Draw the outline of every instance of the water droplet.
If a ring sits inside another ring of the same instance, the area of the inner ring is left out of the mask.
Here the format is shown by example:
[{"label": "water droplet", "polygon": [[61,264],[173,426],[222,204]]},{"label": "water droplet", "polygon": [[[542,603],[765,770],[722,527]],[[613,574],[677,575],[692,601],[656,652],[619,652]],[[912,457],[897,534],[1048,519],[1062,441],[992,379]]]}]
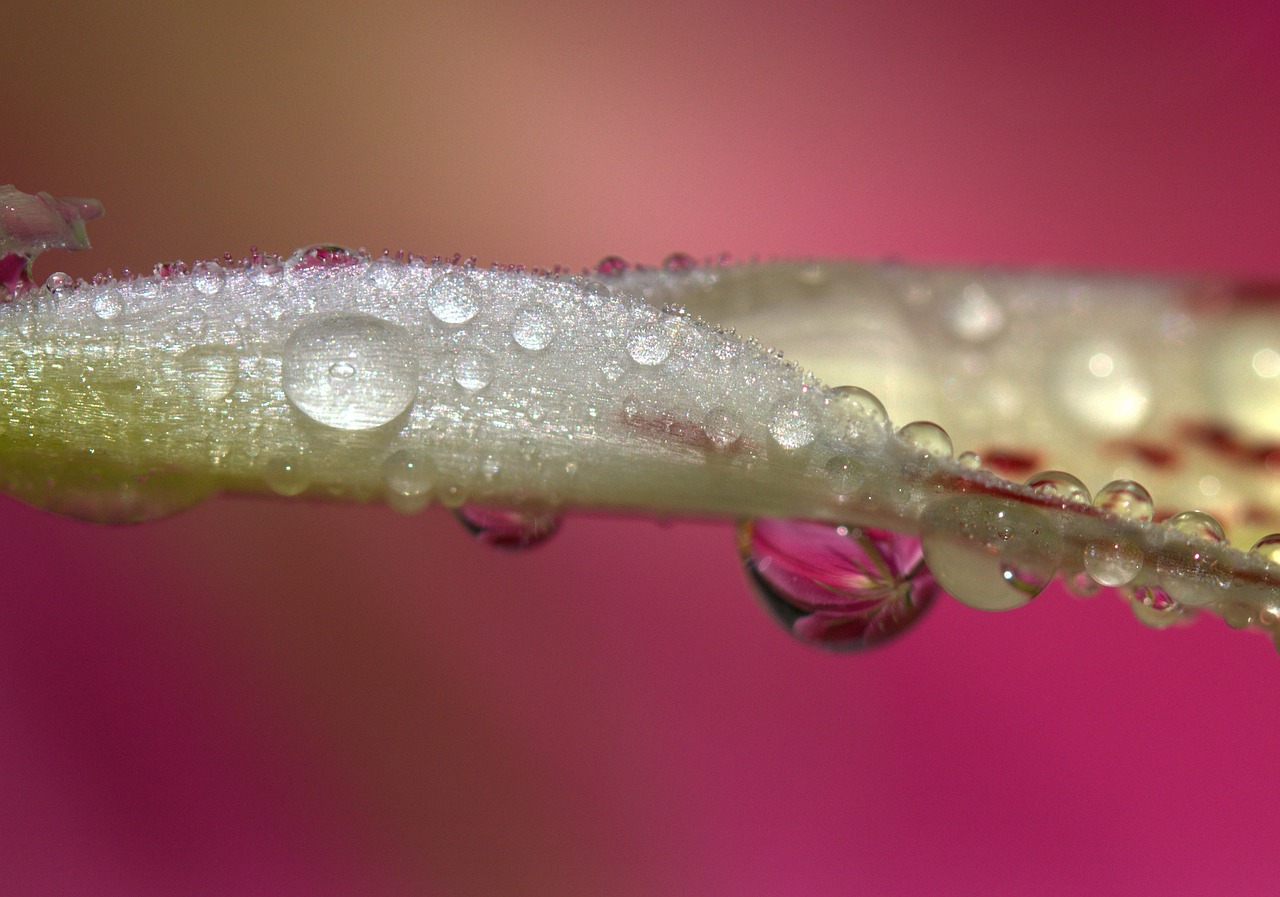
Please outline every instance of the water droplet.
[{"label": "water droplet", "polygon": [[74,287],[74,278],[63,272],[53,272],[46,280],[43,287],[50,292],[54,298],[60,298],[68,292]]},{"label": "water droplet", "polygon": [[410,334],[398,325],[367,315],[339,315],[314,320],[299,327],[288,340],[283,357],[283,388],[290,401],[303,413],[320,424],[344,430],[366,430],[391,422],[410,407],[416,396],[419,371]]},{"label": "water droplet", "polygon": [[1229,602],[1221,610],[1223,620],[1230,628],[1238,630],[1248,628],[1255,620],[1255,609],[1249,604],[1242,602]]},{"label": "water droplet", "polygon": [[348,267],[360,264],[362,260],[360,254],[353,250],[337,244],[315,244],[296,250],[289,258],[287,264],[294,271]]},{"label": "water droplet", "polygon": [[1026,481],[1026,485],[1033,490],[1061,500],[1065,504],[1089,504],[1091,500],[1087,487],[1077,477],[1062,471],[1050,470],[1033,475]]},{"label": "water droplet", "polygon": [[824,466],[824,470],[836,495],[844,499],[854,494],[863,483],[866,469],[864,464],[855,457],[848,455],[835,455],[828,459]]},{"label": "water droplet", "polygon": [[1138,587],[1130,597],[1130,606],[1136,618],[1142,623],[1152,628],[1161,629],[1171,626],[1184,618],[1186,612],[1175,600],[1158,587]]},{"label": "water droplet", "polygon": [[263,479],[271,490],[283,496],[295,496],[300,494],[310,486],[310,474],[307,467],[306,454],[302,449],[295,447],[287,447],[276,451],[266,458],[263,470]]},{"label": "water droplet", "polygon": [[90,305],[95,316],[104,321],[111,321],[120,317],[124,311],[124,304],[122,296],[114,290],[109,290],[94,297]]},{"label": "water droplet", "polygon": [[852,386],[838,386],[828,392],[824,399],[828,419],[839,436],[847,438],[856,438],[869,432],[887,429],[890,425],[889,417],[883,405],[875,395],[863,388]]},{"label": "water droplet", "polygon": [[1270,534],[1262,537],[1253,545],[1250,551],[1272,564],[1280,565],[1280,534]]},{"label": "water droplet", "polygon": [[1121,347],[1109,341],[1086,340],[1066,347],[1058,358],[1051,375],[1059,406],[1074,423],[1094,432],[1116,436],[1129,434],[1137,430],[1146,420],[1150,412],[1152,390],[1150,382],[1141,373],[1137,362]]},{"label": "water droplet", "polygon": [[581,293],[583,304],[589,309],[598,311],[613,294],[612,289],[599,281],[588,281],[583,285]]},{"label": "water droplet", "polygon": [[1001,306],[981,284],[971,282],[953,297],[944,312],[944,319],[954,334],[965,342],[980,343],[990,341],[1000,334],[1005,324],[1005,313]]},{"label": "water droplet", "polygon": [[545,349],[551,344],[556,335],[555,315],[544,303],[534,303],[521,310],[517,315],[513,326],[512,335],[518,345],[527,350],[538,351]]},{"label": "water droplet", "polygon": [[738,546],[748,576],[770,613],[800,642],[836,651],[861,650],[884,642],[908,629],[932,604],[939,588],[923,565],[919,541],[907,535],[806,521],[761,519],[739,523]]},{"label": "water droplet", "polygon": [[607,276],[619,276],[625,273],[629,270],[630,266],[628,262],[620,257],[615,255],[611,255],[603,258],[597,265],[597,271],[600,275]]},{"label": "water droplet", "polygon": [[283,263],[279,256],[271,253],[259,254],[255,248],[251,252],[251,256],[245,268],[245,273],[250,282],[260,287],[270,286],[273,281],[283,270]]},{"label": "water droplet", "polygon": [[662,270],[673,273],[683,273],[696,269],[698,263],[694,257],[686,253],[680,252],[674,252],[665,257],[662,263]]},{"label": "water droplet", "polygon": [[902,439],[922,452],[931,459],[940,460],[952,458],[953,448],[951,440],[945,429],[930,421],[915,421],[904,425],[897,433]]},{"label": "water droplet", "polygon": [[637,364],[648,366],[661,364],[668,356],[672,348],[673,339],[669,323],[665,319],[641,324],[632,334],[627,344],[627,352]]},{"label": "water droplet", "polygon": [[817,414],[810,404],[802,399],[787,397],[773,405],[769,426],[770,435],[780,447],[790,450],[800,449],[812,443],[816,434]]},{"label": "water droplet", "polygon": [[1150,493],[1138,483],[1130,480],[1117,480],[1108,483],[1099,489],[1094,499],[1094,505],[1100,509],[1120,517],[1141,522],[1151,522],[1154,516],[1154,504]]},{"label": "water droplet", "polygon": [[1085,569],[1092,578],[1101,585],[1113,587],[1125,585],[1133,581],[1142,568],[1144,560],[1142,550],[1138,545],[1122,538],[1090,543],[1085,549],[1083,561]]},{"label": "water droplet", "polygon": [[204,261],[195,264],[192,269],[192,281],[197,290],[205,295],[215,295],[222,289],[225,277],[222,267],[215,262],[209,261]]},{"label": "water droplet", "polygon": [[944,499],[927,507],[921,519],[921,537],[925,561],[942,588],[960,602],[981,610],[1005,610],[1023,606],[1039,594],[1054,577],[1063,552],[1063,540],[1045,510],[1012,500],[983,497],[962,497]]},{"label": "water droplet", "polygon": [[957,463],[964,469],[976,471],[981,469],[982,465],[982,461],[979,455],[972,451],[966,451],[958,455],[956,459]]},{"label": "water droplet", "polygon": [[491,382],[493,371],[493,363],[490,355],[486,351],[478,349],[464,349],[458,353],[453,362],[453,373],[455,381],[463,388],[470,391],[478,391],[485,388]]},{"label": "water droplet", "polygon": [[1166,521],[1167,525],[1201,544],[1171,543],[1157,559],[1156,567],[1161,586],[1168,595],[1180,604],[1189,607],[1199,607],[1211,604],[1223,598],[1233,579],[1233,573],[1207,549],[1225,542],[1225,534],[1220,524],[1209,514],[1194,510],[1180,513]]},{"label": "water droplet", "polygon": [[387,501],[392,508],[403,513],[415,513],[428,504],[436,478],[435,468],[430,460],[407,451],[401,450],[393,453],[384,461],[382,472],[387,491]]},{"label": "water droplet", "polygon": [[461,270],[450,270],[438,277],[432,284],[427,295],[427,306],[432,315],[444,323],[457,325],[469,321],[477,314],[484,295],[482,288],[469,274]]},{"label": "water droplet", "polygon": [[1068,591],[1079,598],[1089,598],[1095,596],[1100,590],[1101,586],[1087,574],[1083,572],[1077,572],[1068,577],[1064,577],[1064,584]]},{"label": "water droplet", "polygon": [[228,347],[214,346],[199,346],[188,350],[179,357],[178,364],[184,388],[195,398],[207,401],[217,401],[225,398],[236,386],[239,376],[239,360],[237,354]]},{"label": "water droplet", "polygon": [[560,519],[556,513],[506,509],[467,504],[456,509],[455,514],[469,532],[479,540],[494,547],[513,550],[529,548],[543,543],[559,529]]},{"label": "water droplet", "polygon": [[372,262],[366,275],[367,279],[378,289],[391,291],[395,289],[400,285],[404,264],[385,254]]},{"label": "water droplet", "polygon": [[714,448],[718,450],[725,450],[737,442],[741,437],[741,426],[736,416],[729,410],[723,407],[717,406],[709,410],[704,419],[704,432]]}]

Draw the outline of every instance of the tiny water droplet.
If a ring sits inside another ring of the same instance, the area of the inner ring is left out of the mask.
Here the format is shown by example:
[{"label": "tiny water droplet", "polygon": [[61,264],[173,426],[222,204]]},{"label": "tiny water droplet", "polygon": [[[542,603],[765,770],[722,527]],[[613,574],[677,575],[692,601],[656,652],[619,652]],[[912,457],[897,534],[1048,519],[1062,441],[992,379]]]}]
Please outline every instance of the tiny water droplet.
[{"label": "tiny water droplet", "polygon": [[114,290],[109,290],[94,297],[91,303],[91,307],[95,316],[104,321],[111,321],[120,317],[124,311],[124,302],[120,294]]},{"label": "tiny water droplet", "polygon": [[382,473],[386,487],[388,504],[394,509],[403,513],[415,513],[428,504],[436,478],[435,465],[428,459],[400,449],[387,457],[383,464]]},{"label": "tiny water droplet", "polygon": [[832,388],[824,399],[829,420],[839,436],[855,438],[868,432],[887,429],[890,425],[889,417],[883,405],[877,397],[866,389],[848,385]]},{"label": "tiny water droplet", "polygon": [[69,275],[63,272],[53,272],[46,280],[43,287],[50,292],[55,298],[59,298],[71,290],[74,286],[74,279]]},{"label": "tiny water droplet", "polygon": [[1008,610],[1027,604],[1047,586],[1055,574],[1063,552],[1063,541],[1047,511],[1012,500],[983,497],[961,497],[940,500],[927,507],[921,519],[921,539],[925,561],[943,590],[962,603],[981,610]]},{"label": "tiny water droplet", "polygon": [[493,371],[493,363],[490,354],[480,349],[462,349],[455,358],[453,364],[453,376],[459,386],[469,391],[478,391],[484,389],[491,382]]},{"label": "tiny water droplet", "polygon": [[217,401],[225,398],[236,386],[239,376],[239,360],[237,355],[230,347],[214,346],[197,346],[182,353],[177,360],[184,387],[193,397],[207,401]]},{"label": "tiny water droplet", "polygon": [[205,295],[215,295],[222,289],[225,277],[222,267],[215,262],[209,261],[204,261],[195,264],[192,269],[192,281],[197,290]]},{"label": "tiny water droplet", "polygon": [[480,541],[498,548],[513,550],[530,548],[543,543],[559,529],[560,519],[556,513],[508,509],[479,505],[465,504],[455,510],[455,514],[468,531]]},{"label": "tiny water droplet", "polygon": [[295,496],[300,494],[310,486],[310,474],[307,467],[306,454],[302,449],[295,447],[287,447],[272,453],[266,460],[263,470],[263,479],[271,490],[283,496]]},{"label": "tiny water droplet", "polygon": [[1062,471],[1051,470],[1032,475],[1025,484],[1033,490],[1061,500],[1065,504],[1089,504],[1091,500],[1087,487],[1077,477]]},{"label": "tiny water droplet", "polygon": [[915,421],[904,425],[897,433],[902,439],[924,453],[927,457],[937,460],[944,460],[952,457],[953,447],[949,434],[940,426],[930,421]]},{"label": "tiny water droplet", "polygon": [[1084,567],[1090,576],[1101,585],[1113,587],[1125,585],[1133,581],[1142,568],[1144,560],[1142,550],[1137,544],[1122,538],[1103,540],[1086,545],[1083,558]]},{"label": "tiny water droplet", "polygon": [[769,426],[770,435],[777,444],[784,449],[793,450],[802,448],[812,443],[815,437],[818,418],[816,412],[810,404],[802,399],[787,397],[777,402],[772,408]]},{"label": "tiny water droplet", "polygon": [[931,606],[940,589],[923,565],[920,544],[914,537],[882,531],[795,520],[757,519],[738,524],[738,548],[749,578],[771,615],[800,642],[835,651],[856,651],[878,645],[904,632]]},{"label": "tiny water droplet", "polygon": [[291,403],[311,419],[326,426],[347,430],[366,430],[389,423],[409,408],[416,397],[419,371],[409,332],[396,324],[367,315],[337,315],[306,322],[295,331],[285,347],[282,371],[283,388]]},{"label": "tiny water droplet", "polygon": [[673,341],[670,326],[666,320],[642,323],[634,330],[627,343],[627,352],[638,365],[651,366],[661,364],[670,354]]},{"label": "tiny water droplet", "polygon": [[297,250],[289,257],[287,264],[293,271],[302,271],[312,269],[323,269],[348,267],[360,264],[362,260],[360,254],[353,250],[337,244],[314,244]]},{"label": "tiny water droplet", "polygon": [[603,258],[597,265],[597,271],[600,275],[607,276],[619,276],[625,273],[629,270],[630,266],[628,262],[620,257],[615,255],[611,255]]},{"label": "tiny water droplet", "polygon": [[697,266],[697,260],[691,255],[681,252],[674,252],[665,257],[662,263],[662,270],[673,273],[682,273],[694,270]]},{"label": "tiny water droplet", "polygon": [[1234,574],[1207,549],[1225,542],[1225,533],[1217,520],[1207,513],[1192,510],[1180,513],[1166,521],[1167,525],[1203,545],[1174,543],[1157,558],[1156,567],[1160,585],[1169,596],[1183,606],[1200,607],[1214,603],[1224,597],[1232,582]]},{"label": "tiny water droplet", "polygon": [[520,311],[517,315],[513,326],[512,335],[519,346],[530,351],[538,351],[546,349],[555,339],[557,329],[553,312],[544,303],[533,303]]},{"label": "tiny water droplet", "polygon": [[1124,518],[1141,522],[1152,522],[1154,515],[1154,504],[1150,493],[1138,483],[1128,480],[1117,480],[1108,483],[1099,489],[1094,499],[1094,505],[1100,509]]},{"label": "tiny water droplet", "polygon": [[483,290],[470,274],[461,270],[450,270],[440,276],[432,283],[427,296],[428,309],[434,317],[445,323],[455,325],[464,323],[476,316],[484,296]]}]

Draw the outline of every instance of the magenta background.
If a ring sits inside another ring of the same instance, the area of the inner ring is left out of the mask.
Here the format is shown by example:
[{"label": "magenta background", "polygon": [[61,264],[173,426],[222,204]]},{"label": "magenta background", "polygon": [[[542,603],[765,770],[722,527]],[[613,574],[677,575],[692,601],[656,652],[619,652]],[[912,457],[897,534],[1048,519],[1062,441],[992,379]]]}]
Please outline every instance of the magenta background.
[{"label": "magenta background", "polygon": [[[836,893],[1275,894],[1279,659],[1267,641],[1210,623],[1161,634],[1142,629],[1118,601],[1049,594],[1017,613],[990,616],[947,602],[901,643],[862,657],[825,657],[788,641],[746,593],[727,525],[574,518],[545,550],[509,557],[477,546],[439,509],[411,519],[380,509],[224,500],[139,529],[97,529],[3,502],[0,511],[0,893],[18,895],[823,895]],[[74,273],[327,240],[540,264],[585,265],[610,252],[653,263],[671,250],[1037,263],[1280,276],[1280,31],[1271,3],[760,4],[522,4],[225,3],[178,12],[171,4],[36,4],[8,13],[0,181],[105,201],[92,253],[42,262]]]}]

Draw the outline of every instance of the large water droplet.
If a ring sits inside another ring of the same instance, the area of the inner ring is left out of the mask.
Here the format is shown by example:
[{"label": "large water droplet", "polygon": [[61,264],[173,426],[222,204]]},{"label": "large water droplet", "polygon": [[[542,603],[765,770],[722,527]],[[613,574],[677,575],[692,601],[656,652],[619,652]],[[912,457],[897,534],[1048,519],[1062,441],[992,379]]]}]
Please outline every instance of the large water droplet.
[{"label": "large water droplet", "polygon": [[188,350],[179,357],[178,364],[184,388],[195,398],[209,402],[221,400],[231,393],[237,383],[239,375],[239,362],[237,354],[231,348],[219,346],[199,346]]},{"label": "large water droplet", "polygon": [[1220,524],[1209,514],[1198,511],[1185,511],[1167,520],[1167,525],[1194,540],[1194,544],[1173,543],[1158,556],[1156,566],[1161,586],[1168,595],[1180,604],[1189,607],[1202,607],[1213,603],[1224,597],[1234,577],[1229,568],[1216,558],[1210,549],[1225,541],[1225,534]]},{"label": "large water droplet", "polygon": [[517,315],[513,325],[512,334],[518,345],[527,350],[538,351],[545,349],[552,343],[556,334],[556,326],[554,312],[543,303],[534,303],[521,310]]},{"label": "large water droplet", "polygon": [[472,319],[478,312],[483,296],[483,292],[480,286],[470,275],[460,270],[450,270],[440,276],[432,283],[427,296],[428,310],[439,320],[448,324],[461,324]]},{"label": "large water droplet", "polygon": [[861,650],[881,643],[908,629],[931,605],[939,589],[923,565],[919,541],[907,535],[806,521],[759,519],[739,524],[738,545],[748,576],[771,614],[795,637],[805,643],[836,651]]},{"label": "large water droplet", "polygon": [[453,368],[454,379],[463,388],[470,391],[478,391],[485,388],[491,382],[493,371],[493,361],[488,352],[480,349],[462,349],[454,359]]},{"label": "large water droplet", "polygon": [[1154,516],[1154,504],[1150,493],[1138,483],[1128,480],[1117,480],[1106,484],[1097,493],[1094,499],[1094,505],[1100,509],[1124,518],[1141,522],[1150,522]]},{"label": "large water droplet", "polygon": [[949,434],[940,426],[930,421],[915,421],[905,425],[897,432],[901,438],[933,460],[943,460],[952,458],[953,447]]},{"label": "large water droplet", "polygon": [[883,405],[875,395],[863,388],[852,386],[839,386],[830,390],[824,400],[827,410],[827,417],[833,430],[841,437],[854,438],[870,431],[879,431],[888,427],[890,423],[888,415]]},{"label": "large water droplet", "polygon": [[1051,470],[1035,474],[1025,482],[1029,488],[1062,501],[1064,505],[1069,504],[1090,504],[1089,490],[1077,477],[1062,471]]},{"label": "large water droplet", "polygon": [[1122,538],[1117,538],[1089,543],[1084,552],[1083,561],[1085,569],[1094,580],[1101,585],[1114,587],[1128,584],[1137,576],[1143,565],[1143,553],[1137,544]]},{"label": "large water droplet", "polygon": [[416,395],[419,371],[410,334],[401,326],[367,315],[341,315],[314,320],[298,328],[286,344],[283,360],[283,387],[290,401],[308,417],[324,425],[345,430],[367,430],[390,422],[410,407]]},{"label": "large water droplet", "polygon": [[456,509],[455,514],[471,534],[484,543],[500,548],[514,550],[529,548],[541,544],[558,530],[561,521],[556,513],[509,509],[467,504]]},{"label": "large water droplet", "polygon": [[382,471],[387,491],[388,504],[394,509],[403,513],[412,513],[421,509],[429,502],[432,489],[436,481],[435,465],[428,459],[402,449],[392,454],[384,461]]},{"label": "large water droplet", "polygon": [[942,499],[927,507],[921,519],[921,538],[925,560],[943,590],[966,605],[985,610],[1005,610],[1022,606],[1038,595],[1054,577],[1063,552],[1063,541],[1047,511],[1012,500],[974,496]]}]

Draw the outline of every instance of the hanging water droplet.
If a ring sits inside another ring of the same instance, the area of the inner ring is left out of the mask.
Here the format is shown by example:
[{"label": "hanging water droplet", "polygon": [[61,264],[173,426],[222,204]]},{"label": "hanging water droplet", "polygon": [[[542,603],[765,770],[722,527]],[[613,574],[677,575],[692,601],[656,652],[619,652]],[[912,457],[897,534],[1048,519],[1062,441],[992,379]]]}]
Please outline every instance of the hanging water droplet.
[{"label": "hanging water droplet", "polygon": [[1085,572],[1077,572],[1068,577],[1064,577],[1064,584],[1068,591],[1079,598],[1089,598],[1095,596],[1100,590],[1101,586]]},{"label": "hanging water droplet", "polygon": [[906,630],[931,606],[939,588],[923,565],[919,541],[907,535],[806,521],[759,519],[738,524],[738,545],[747,575],[772,616],[803,643],[838,651],[860,650],[882,643]]},{"label": "hanging water droplet", "polygon": [[305,491],[311,484],[305,451],[296,447],[285,447],[270,454],[265,460],[263,471],[263,480],[271,490],[282,496],[296,496]]},{"label": "hanging water droplet", "polygon": [[490,355],[486,351],[478,349],[464,349],[455,357],[453,365],[453,376],[459,386],[469,391],[479,391],[489,385],[493,372],[493,363]]},{"label": "hanging water droplet", "polygon": [[1179,604],[1189,607],[1202,607],[1213,603],[1224,597],[1232,582],[1233,575],[1227,566],[1217,559],[1212,549],[1225,541],[1225,534],[1220,524],[1209,514],[1198,511],[1185,511],[1167,520],[1167,525],[1194,540],[1193,544],[1173,543],[1157,559],[1156,567],[1161,587]]},{"label": "hanging water droplet", "polygon": [[1077,477],[1062,471],[1051,470],[1035,474],[1026,480],[1026,485],[1034,490],[1061,500],[1065,504],[1089,504],[1091,500],[1087,487]]},{"label": "hanging water droplet", "polygon": [[428,309],[434,317],[445,323],[456,325],[469,321],[477,314],[484,295],[482,288],[468,273],[462,270],[450,270],[441,275],[431,284],[426,298]]},{"label": "hanging water droplet", "polygon": [[963,603],[981,610],[1005,610],[1022,606],[1038,595],[1052,581],[1063,553],[1063,540],[1046,511],[1013,500],[974,496],[942,499],[927,507],[921,519],[921,539],[925,561],[944,591]]},{"label": "hanging water droplet", "polygon": [[487,506],[466,504],[456,509],[455,514],[471,534],[484,543],[498,548],[514,550],[529,548],[543,543],[558,530],[560,519],[556,513],[496,508]]},{"label": "hanging water droplet", "polygon": [[902,439],[922,452],[928,457],[935,460],[943,460],[952,458],[953,447],[949,434],[940,426],[930,421],[917,421],[906,424],[897,433]]},{"label": "hanging water droplet", "polygon": [[198,399],[211,402],[223,399],[235,389],[239,376],[239,360],[237,354],[228,347],[216,346],[198,346],[183,352],[177,361],[183,385],[189,394]]},{"label": "hanging water droplet", "polygon": [[856,386],[839,386],[829,390],[824,399],[827,416],[833,430],[841,438],[856,438],[871,432],[878,432],[890,426],[888,414],[879,399],[869,391]]},{"label": "hanging water droplet", "polygon": [[124,304],[122,296],[116,290],[108,290],[94,297],[91,303],[91,307],[95,316],[104,321],[111,321],[120,317],[124,311]]},{"label": "hanging water droplet", "polygon": [[1142,623],[1152,628],[1161,629],[1166,628],[1182,620],[1187,612],[1171,597],[1158,587],[1138,587],[1130,597],[1130,606],[1136,618]]},{"label": "hanging water droplet", "polygon": [[1089,575],[1101,585],[1113,587],[1125,585],[1133,581],[1142,568],[1144,560],[1142,550],[1137,544],[1122,538],[1115,538],[1091,543],[1086,546],[1083,559],[1084,566]]},{"label": "hanging water droplet", "polygon": [[399,325],[367,315],[338,315],[314,320],[299,327],[291,336],[284,350],[282,380],[284,391],[294,406],[317,423],[343,430],[366,430],[391,422],[410,407],[416,396],[419,371],[410,334]]},{"label": "hanging water droplet", "polygon": [[779,447],[789,450],[800,449],[812,443],[816,435],[817,415],[812,406],[802,399],[788,397],[780,400],[773,406],[769,426],[770,434]]},{"label": "hanging water droplet", "polygon": [[1094,505],[1100,509],[1124,518],[1141,522],[1151,522],[1154,516],[1154,504],[1150,493],[1138,483],[1128,480],[1117,480],[1106,484],[1097,493],[1094,499]]},{"label": "hanging water droplet", "polygon": [[200,293],[211,296],[217,294],[222,288],[225,277],[222,267],[215,262],[209,261],[204,261],[195,264],[192,269],[192,282]]},{"label": "hanging water droplet", "polygon": [[638,365],[651,366],[661,364],[670,354],[673,342],[671,328],[668,322],[660,319],[654,322],[647,322],[640,325],[631,334],[626,347],[629,355]]},{"label": "hanging water droplet", "polygon": [[394,509],[403,513],[413,513],[420,510],[429,503],[431,492],[436,480],[436,469],[430,460],[407,451],[401,450],[393,453],[383,463],[382,473],[386,487],[388,504]]},{"label": "hanging water droplet", "polygon": [[1248,628],[1255,620],[1255,609],[1249,604],[1242,602],[1229,602],[1222,607],[1221,612],[1223,620],[1230,628],[1238,630]]},{"label": "hanging water droplet", "polygon": [[530,351],[538,351],[546,349],[556,337],[556,326],[554,312],[543,303],[533,303],[520,311],[517,315],[513,326],[512,335],[519,346]]}]

